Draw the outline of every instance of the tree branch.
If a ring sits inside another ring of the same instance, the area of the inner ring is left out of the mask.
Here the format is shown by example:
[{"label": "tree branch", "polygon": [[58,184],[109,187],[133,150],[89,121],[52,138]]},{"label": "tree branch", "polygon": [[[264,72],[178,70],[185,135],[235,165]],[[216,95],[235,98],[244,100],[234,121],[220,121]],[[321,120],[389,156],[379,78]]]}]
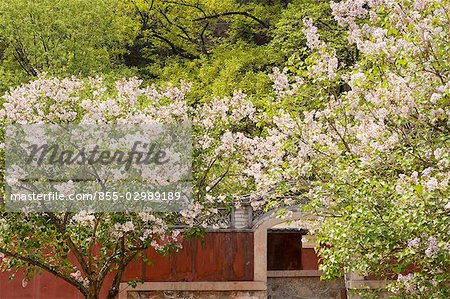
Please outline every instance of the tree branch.
[{"label": "tree branch", "polygon": [[210,19],[219,18],[223,16],[240,15],[250,18],[255,21],[262,25],[265,28],[269,28],[269,25],[267,24],[263,21],[256,17],[252,15],[247,12],[223,12],[225,13],[214,14],[216,15],[211,15],[199,18],[194,19],[194,21],[198,21]]},{"label": "tree branch", "polygon": [[52,223],[55,225],[57,229],[63,236],[67,238],[66,241],[68,246],[72,252],[75,256],[77,260],[80,264],[83,270],[88,277],[92,278],[92,272],[85,260],[83,256],[68,234],[64,226],[62,225],[54,214],[55,213],[47,212],[47,214]]}]

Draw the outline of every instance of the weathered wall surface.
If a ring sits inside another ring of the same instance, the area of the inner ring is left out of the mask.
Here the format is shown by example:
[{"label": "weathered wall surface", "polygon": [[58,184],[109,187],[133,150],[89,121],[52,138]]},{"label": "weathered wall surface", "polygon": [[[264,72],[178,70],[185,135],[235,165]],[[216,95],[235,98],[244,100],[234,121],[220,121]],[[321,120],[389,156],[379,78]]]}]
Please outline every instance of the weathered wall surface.
[{"label": "weathered wall surface", "polygon": [[268,278],[268,285],[267,298],[271,299],[338,299],[345,298],[345,285],[343,280],[339,280],[332,282],[321,281],[319,277],[278,277],[276,278]]},{"label": "weathered wall surface", "polygon": [[149,282],[156,281],[164,281],[168,282],[173,281],[249,281],[253,280],[253,232],[212,232],[206,234],[203,240],[196,239],[183,242],[183,247],[180,251],[168,256],[162,256],[151,250],[147,251],[147,257],[152,261],[152,265],[147,265],[143,260],[135,262],[128,267],[126,272],[123,277],[122,281],[126,281],[136,279],[142,279]]}]

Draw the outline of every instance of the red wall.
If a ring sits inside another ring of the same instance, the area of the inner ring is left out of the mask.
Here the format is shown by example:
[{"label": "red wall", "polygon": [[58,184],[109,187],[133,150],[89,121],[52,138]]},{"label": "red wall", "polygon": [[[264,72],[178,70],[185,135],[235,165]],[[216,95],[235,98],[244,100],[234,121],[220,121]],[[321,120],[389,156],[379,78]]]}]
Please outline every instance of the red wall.
[{"label": "red wall", "polygon": [[0,273],[0,299],[26,299],[30,298],[39,299],[85,299],[76,288],[62,280],[46,272],[41,275],[38,275],[24,287],[22,285],[22,281],[23,277],[19,271],[16,275],[14,280],[10,281],[8,279],[9,273]]},{"label": "red wall", "polygon": [[301,256],[302,270],[318,270],[318,258],[314,248],[302,248],[301,252]]},{"label": "red wall", "polygon": [[146,254],[153,262],[152,267],[141,261],[137,261],[132,264],[124,275],[124,280],[130,280],[138,278],[142,278],[146,281],[249,281],[253,280],[253,233],[249,232],[230,233],[217,232],[206,234],[204,240],[192,240],[184,242],[182,250],[170,256],[160,256],[150,249]]},{"label": "red wall", "polygon": [[[253,234],[249,232],[229,233],[218,232],[206,234],[204,240],[189,240],[184,242],[182,250],[169,256],[162,256],[157,254],[152,250],[148,250],[145,254],[154,262],[151,267],[141,260],[131,263],[125,272],[122,281],[128,281],[134,279],[143,279],[147,281],[246,281],[253,280]],[[38,275],[23,288],[22,283],[23,277],[19,271],[13,281],[8,280],[10,273],[0,273],[0,299],[82,299],[83,297],[76,288],[48,273]],[[101,298],[105,297],[108,290],[104,289]],[[109,284],[112,278],[109,277]]]}]

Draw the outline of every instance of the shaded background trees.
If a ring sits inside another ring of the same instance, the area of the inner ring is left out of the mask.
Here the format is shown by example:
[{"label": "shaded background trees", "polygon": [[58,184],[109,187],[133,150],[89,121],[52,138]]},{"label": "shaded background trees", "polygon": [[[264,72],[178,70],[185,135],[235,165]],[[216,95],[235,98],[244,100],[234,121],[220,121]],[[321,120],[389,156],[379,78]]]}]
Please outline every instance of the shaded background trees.
[{"label": "shaded background trees", "polygon": [[236,88],[255,93],[262,93],[270,90],[270,83],[265,74],[275,66],[291,66],[292,71],[305,59],[305,39],[301,31],[303,17],[308,16],[320,21],[318,25],[321,34],[342,49],[340,54],[349,64],[355,59],[355,51],[350,49],[332,17],[328,1],[316,0],[241,1],[237,0],[216,1],[196,0],[163,1],[159,0],[81,0],[49,1],[5,0],[0,5],[0,92],[36,77],[39,72],[45,72],[55,76],[79,75],[84,76],[94,76],[100,74],[116,78],[135,75],[152,83],[171,81],[188,80],[193,83],[192,97],[200,101],[205,95],[222,96],[229,94]]}]

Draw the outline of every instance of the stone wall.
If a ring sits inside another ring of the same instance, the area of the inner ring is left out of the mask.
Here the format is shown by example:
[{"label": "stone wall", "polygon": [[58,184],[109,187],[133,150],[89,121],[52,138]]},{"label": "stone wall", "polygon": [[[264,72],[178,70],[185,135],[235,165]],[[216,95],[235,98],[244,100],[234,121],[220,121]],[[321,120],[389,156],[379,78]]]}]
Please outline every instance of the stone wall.
[{"label": "stone wall", "polygon": [[344,280],[338,280],[333,282],[321,281],[319,277],[272,277],[274,278],[268,278],[267,286],[268,284],[267,299],[287,299],[285,298],[294,299],[338,299],[345,298],[345,287]]}]

